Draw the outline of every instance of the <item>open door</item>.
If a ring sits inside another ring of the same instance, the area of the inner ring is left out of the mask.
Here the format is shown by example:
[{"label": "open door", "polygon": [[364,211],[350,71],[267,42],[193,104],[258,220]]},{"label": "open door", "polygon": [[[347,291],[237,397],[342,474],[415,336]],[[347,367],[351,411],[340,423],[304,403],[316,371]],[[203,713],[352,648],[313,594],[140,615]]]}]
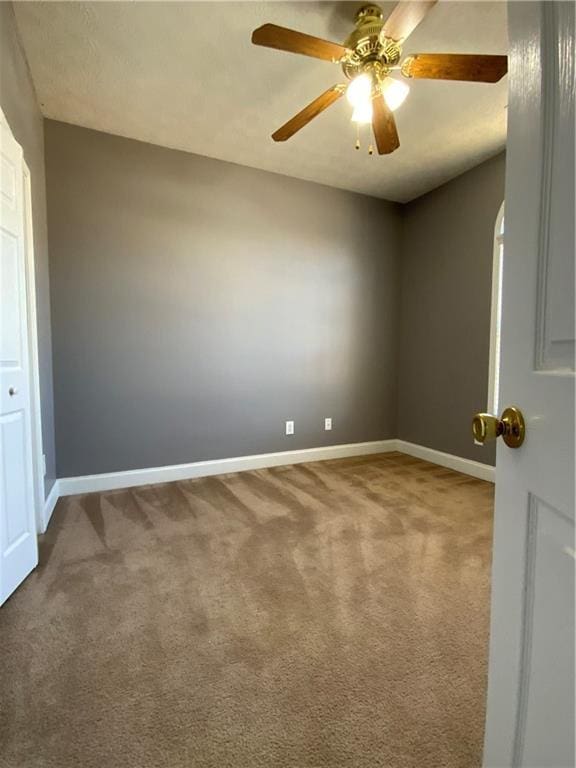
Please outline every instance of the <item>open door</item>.
[{"label": "open door", "polygon": [[[490,659],[484,761],[485,767],[567,768],[574,765],[574,518],[575,430],[574,200],[574,3],[562,2],[512,2],[508,3],[510,48],[509,109],[502,305],[500,407],[516,406],[525,418],[525,441],[516,449],[499,440],[497,455]],[[509,442],[520,442],[520,431],[499,421],[489,424],[485,416],[484,429],[509,432]]]},{"label": "open door", "polygon": [[35,523],[32,448],[30,374],[29,367],[23,195],[24,189],[22,150],[13,137],[0,111],[0,606],[38,563],[37,537]]}]

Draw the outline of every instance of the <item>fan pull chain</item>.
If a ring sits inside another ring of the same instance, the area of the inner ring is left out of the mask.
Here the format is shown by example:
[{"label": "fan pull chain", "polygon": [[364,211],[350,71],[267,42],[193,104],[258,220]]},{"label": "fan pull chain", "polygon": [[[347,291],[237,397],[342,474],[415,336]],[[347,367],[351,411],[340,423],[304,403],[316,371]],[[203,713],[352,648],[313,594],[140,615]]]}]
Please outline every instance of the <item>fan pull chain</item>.
[{"label": "fan pull chain", "polygon": [[[358,121],[356,124],[357,139],[356,137],[355,147],[356,151],[361,149],[360,135],[361,129],[361,125]],[[368,154],[371,156],[374,152],[373,144],[371,142],[368,147]]]}]

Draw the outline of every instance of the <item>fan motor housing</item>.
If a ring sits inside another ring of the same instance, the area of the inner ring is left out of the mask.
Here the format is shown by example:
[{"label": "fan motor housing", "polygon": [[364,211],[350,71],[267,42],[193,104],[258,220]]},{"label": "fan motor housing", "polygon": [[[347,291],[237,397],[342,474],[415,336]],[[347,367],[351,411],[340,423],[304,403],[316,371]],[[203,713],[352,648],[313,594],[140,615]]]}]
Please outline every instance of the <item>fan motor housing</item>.
[{"label": "fan motor housing", "polygon": [[342,62],[342,69],[348,79],[352,79],[366,70],[367,63],[379,63],[383,76],[388,72],[389,68],[397,64],[401,55],[401,48],[397,42],[389,38],[380,38],[381,32],[384,23],[382,9],[377,5],[371,4],[362,7],[357,13],[355,19],[356,27],[344,44],[351,52]]}]

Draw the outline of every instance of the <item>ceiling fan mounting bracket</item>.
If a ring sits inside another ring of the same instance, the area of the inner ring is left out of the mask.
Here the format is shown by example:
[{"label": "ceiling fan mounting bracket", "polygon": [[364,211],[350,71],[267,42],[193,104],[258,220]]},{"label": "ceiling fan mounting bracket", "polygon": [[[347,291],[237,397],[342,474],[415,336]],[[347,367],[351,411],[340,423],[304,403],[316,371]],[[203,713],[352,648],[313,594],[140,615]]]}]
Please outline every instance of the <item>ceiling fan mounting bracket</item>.
[{"label": "ceiling fan mounting bracket", "polygon": [[383,10],[377,5],[372,4],[361,7],[355,17],[355,28],[344,44],[348,50],[341,61],[343,72],[349,80],[366,71],[368,64],[376,62],[387,70],[399,62],[401,55],[401,48],[397,41],[382,36],[383,20]]},{"label": "ceiling fan mounting bracket", "polygon": [[381,8],[378,4],[373,3],[362,6],[356,13],[354,20],[356,26],[358,27],[366,24],[367,20],[374,21],[372,20],[379,21],[381,27],[383,19],[383,13]]}]

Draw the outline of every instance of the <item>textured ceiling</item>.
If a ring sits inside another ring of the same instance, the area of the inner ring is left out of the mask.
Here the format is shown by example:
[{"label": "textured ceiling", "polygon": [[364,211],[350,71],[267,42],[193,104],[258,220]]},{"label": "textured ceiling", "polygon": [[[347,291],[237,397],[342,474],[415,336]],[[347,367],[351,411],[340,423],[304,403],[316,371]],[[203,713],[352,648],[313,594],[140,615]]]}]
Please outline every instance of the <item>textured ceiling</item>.
[{"label": "textured ceiling", "polygon": [[[391,156],[378,157],[354,150],[355,131],[346,99],[342,99],[287,143],[275,145],[269,134],[330,85],[345,80],[338,65],[250,45],[251,30],[267,21],[342,42],[351,29],[354,12],[362,3],[334,2],[62,2],[16,2],[15,13],[44,116],[87,127],[405,203],[502,150],[506,134],[507,77],[496,85],[413,81],[408,99],[395,114],[402,147]],[[455,2],[441,0],[407,42],[404,52],[458,52],[507,53],[506,2]],[[386,16],[395,3],[381,3]]]}]

